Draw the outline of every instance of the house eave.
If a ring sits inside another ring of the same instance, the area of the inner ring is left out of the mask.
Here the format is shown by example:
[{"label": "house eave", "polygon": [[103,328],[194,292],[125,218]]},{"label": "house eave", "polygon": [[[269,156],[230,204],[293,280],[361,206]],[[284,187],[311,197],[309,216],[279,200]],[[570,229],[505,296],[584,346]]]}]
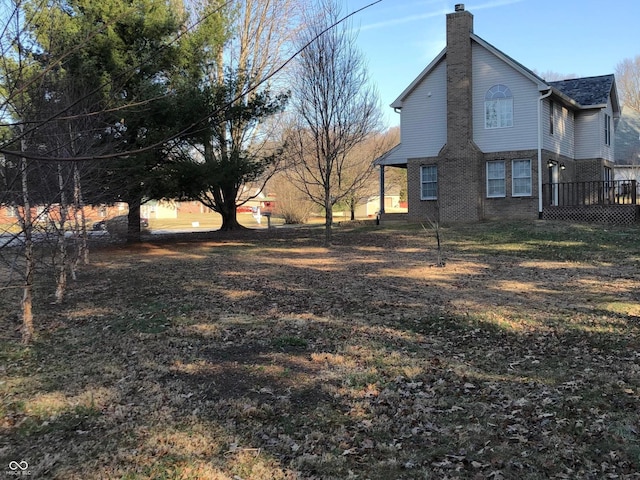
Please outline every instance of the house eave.
[{"label": "house eave", "polygon": [[[527,78],[537,85],[539,91],[545,91],[549,89],[549,85],[534,73],[492,45],[473,33],[470,33],[470,38],[477,43],[488,50],[518,71]],[[422,81],[446,56],[447,47],[445,47],[396,99],[390,106],[395,109],[401,109],[406,98]]]},{"label": "house eave", "polygon": [[414,80],[397,98],[395,101],[390,104],[390,107],[397,109],[401,109],[406,98],[415,88],[435,67],[444,57],[446,53],[446,49],[445,47],[434,59]]},{"label": "house eave", "polygon": [[611,102],[612,102],[613,115],[615,119],[619,119],[621,117],[622,111],[619,98],[617,89],[617,85],[614,76],[614,81],[613,81],[610,93]]},{"label": "house eave", "polygon": [[407,163],[406,159],[398,158],[399,157],[393,158],[393,154],[397,153],[401,149],[401,144],[399,143],[373,161],[373,164],[377,166],[381,166],[406,165]]},{"label": "house eave", "polygon": [[554,97],[558,98],[564,102],[565,104],[574,108],[580,110],[588,108],[598,108],[593,106],[586,107],[580,104],[573,99],[562,92],[556,88],[550,85],[550,87],[553,93]]}]

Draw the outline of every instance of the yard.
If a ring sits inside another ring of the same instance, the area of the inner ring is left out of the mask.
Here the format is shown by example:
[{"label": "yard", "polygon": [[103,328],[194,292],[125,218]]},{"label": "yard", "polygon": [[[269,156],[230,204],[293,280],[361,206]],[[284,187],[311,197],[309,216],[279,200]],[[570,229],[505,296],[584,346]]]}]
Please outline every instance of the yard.
[{"label": "yard", "polygon": [[444,268],[437,268],[434,235],[418,226],[344,225],[335,229],[333,249],[322,248],[323,230],[313,227],[254,231],[242,234],[209,233],[161,238],[135,246],[94,247],[91,265],[83,267],[63,306],[50,305],[51,285],[38,285],[36,318],[40,338],[27,348],[19,344],[17,290],[0,290],[0,474],[12,479],[24,470],[31,478],[82,479],[503,479],[640,478],[640,229],[530,222],[442,228]]}]

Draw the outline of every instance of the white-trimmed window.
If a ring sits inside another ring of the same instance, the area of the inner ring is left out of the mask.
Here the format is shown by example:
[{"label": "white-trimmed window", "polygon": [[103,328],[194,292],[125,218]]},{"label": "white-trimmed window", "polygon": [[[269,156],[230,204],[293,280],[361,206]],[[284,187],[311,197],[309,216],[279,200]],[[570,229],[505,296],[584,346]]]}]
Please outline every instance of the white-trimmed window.
[{"label": "white-trimmed window", "polygon": [[433,200],[437,199],[437,165],[428,165],[426,166],[421,166],[421,200]]},{"label": "white-trimmed window", "polygon": [[532,190],[531,159],[524,159],[520,160],[512,160],[512,196],[516,197],[521,196],[532,196]]},{"label": "white-trimmed window", "polygon": [[485,128],[489,129],[511,127],[513,126],[513,97],[509,87],[499,84],[490,88],[485,95]]},{"label": "white-trimmed window", "polygon": [[505,161],[489,161],[487,164],[487,197],[493,198],[498,197],[506,197],[505,178],[506,178],[505,171]]},{"label": "white-trimmed window", "polygon": [[605,113],[604,118],[604,127],[605,141],[605,145],[611,145],[611,116]]}]

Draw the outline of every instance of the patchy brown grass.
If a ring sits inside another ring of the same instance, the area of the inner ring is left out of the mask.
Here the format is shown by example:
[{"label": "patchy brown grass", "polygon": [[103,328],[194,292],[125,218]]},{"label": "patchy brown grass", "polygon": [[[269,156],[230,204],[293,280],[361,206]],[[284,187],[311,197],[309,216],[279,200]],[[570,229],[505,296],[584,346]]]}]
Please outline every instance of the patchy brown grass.
[{"label": "patchy brown grass", "polygon": [[381,479],[640,478],[640,231],[636,228],[617,229],[538,222],[478,225],[442,229],[446,268],[436,268],[435,241],[418,226],[338,228],[333,249],[322,248],[322,230],[304,229],[175,237],[134,246],[96,249],[62,306],[49,304],[50,283],[38,285],[38,339],[29,348],[19,345],[15,290],[0,291],[0,475],[10,475],[9,463],[27,461],[32,478],[81,479]]}]

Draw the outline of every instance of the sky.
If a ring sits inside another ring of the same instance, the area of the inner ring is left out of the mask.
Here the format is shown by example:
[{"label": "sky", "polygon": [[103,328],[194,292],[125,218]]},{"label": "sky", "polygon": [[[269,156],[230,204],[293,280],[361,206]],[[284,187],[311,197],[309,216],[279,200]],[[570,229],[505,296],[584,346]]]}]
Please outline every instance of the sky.
[{"label": "sky", "polygon": [[[553,72],[569,77],[585,77],[615,73],[617,63],[640,54],[640,0],[488,0],[459,1],[436,0],[382,0],[352,17],[352,27],[359,30],[357,43],[368,65],[368,72],[380,95],[385,126],[391,127],[399,124],[400,117],[389,106],[445,46],[445,15],[454,11],[455,4],[463,3],[466,10],[474,14],[474,33],[528,68],[539,73]],[[376,0],[343,0],[343,13],[352,13]]]}]

